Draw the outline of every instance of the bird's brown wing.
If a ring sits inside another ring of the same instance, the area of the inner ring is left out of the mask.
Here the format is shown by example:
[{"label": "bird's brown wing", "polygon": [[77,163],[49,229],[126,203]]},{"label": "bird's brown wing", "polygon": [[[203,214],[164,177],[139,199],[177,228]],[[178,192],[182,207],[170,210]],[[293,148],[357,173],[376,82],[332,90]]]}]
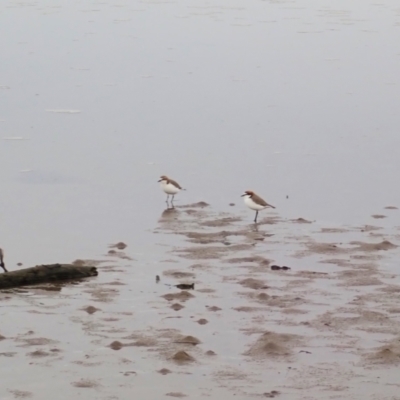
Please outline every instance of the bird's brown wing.
[{"label": "bird's brown wing", "polygon": [[275,207],[268,203],[260,197],[258,195],[254,194],[251,197],[252,200],[256,203],[262,206],[267,207],[275,208]]},{"label": "bird's brown wing", "polygon": [[170,183],[179,189],[182,189],[182,187],[175,181],[171,179],[168,179],[168,183]]}]

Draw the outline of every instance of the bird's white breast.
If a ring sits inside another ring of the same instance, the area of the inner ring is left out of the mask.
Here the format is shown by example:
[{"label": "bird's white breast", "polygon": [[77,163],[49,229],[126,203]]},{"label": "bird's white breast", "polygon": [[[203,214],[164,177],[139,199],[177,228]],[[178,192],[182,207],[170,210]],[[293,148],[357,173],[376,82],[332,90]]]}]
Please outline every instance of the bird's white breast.
[{"label": "bird's white breast", "polygon": [[245,195],[247,196],[244,196],[244,203],[251,209],[257,211],[264,209],[265,207],[254,202],[249,195]]},{"label": "bird's white breast", "polygon": [[180,189],[170,183],[168,183],[165,181],[161,181],[160,185],[163,191],[168,194],[171,195],[173,195],[179,192],[180,190]]}]

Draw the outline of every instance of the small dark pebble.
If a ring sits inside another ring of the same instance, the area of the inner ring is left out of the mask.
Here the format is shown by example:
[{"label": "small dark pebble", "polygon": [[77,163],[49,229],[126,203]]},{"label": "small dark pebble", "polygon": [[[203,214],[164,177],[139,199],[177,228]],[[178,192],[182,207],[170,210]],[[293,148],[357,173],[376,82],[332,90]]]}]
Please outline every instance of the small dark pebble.
[{"label": "small dark pebble", "polygon": [[176,287],[182,290],[190,290],[190,289],[194,290],[194,283],[190,284],[180,284],[176,285]]},{"label": "small dark pebble", "polygon": [[118,341],[115,341],[113,342],[108,346],[112,349],[115,350],[120,350],[123,346],[123,344],[122,343]]},{"label": "small dark pebble", "polygon": [[281,267],[277,265],[272,265],[271,268],[271,270],[284,270],[286,271],[291,269],[290,267],[284,266]]},{"label": "small dark pebble", "polygon": [[159,275],[156,275],[156,283],[159,283],[160,279]]}]

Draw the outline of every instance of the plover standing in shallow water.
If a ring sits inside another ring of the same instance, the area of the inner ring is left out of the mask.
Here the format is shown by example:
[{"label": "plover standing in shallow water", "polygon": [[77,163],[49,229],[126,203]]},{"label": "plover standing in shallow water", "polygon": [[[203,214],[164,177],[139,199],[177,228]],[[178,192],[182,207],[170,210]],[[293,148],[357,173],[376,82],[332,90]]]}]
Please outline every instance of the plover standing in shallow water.
[{"label": "plover standing in shallow water", "polygon": [[180,191],[184,189],[175,181],[171,179],[164,175],[162,175],[159,180],[161,188],[167,194],[167,198],[166,201],[168,205],[168,201],[169,197],[172,194],[171,205],[173,205],[174,196]]},{"label": "plover standing in shallow water", "polygon": [[258,214],[259,211],[269,207],[271,208],[275,208],[275,207],[269,204],[256,194],[252,191],[248,190],[240,197],[244,197],[244,203],[251,209],[255,211],[256,211],[256,213],[254,221],[256,224],[257,220]]}]

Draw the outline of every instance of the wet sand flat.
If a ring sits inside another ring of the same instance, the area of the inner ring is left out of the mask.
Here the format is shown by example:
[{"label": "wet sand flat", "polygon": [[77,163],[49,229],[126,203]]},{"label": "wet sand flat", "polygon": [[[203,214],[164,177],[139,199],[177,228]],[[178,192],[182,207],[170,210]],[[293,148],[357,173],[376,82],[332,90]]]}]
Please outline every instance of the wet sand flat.
[{"label": "wet sand flat", "polygon": [[[377,400],[398,398],[400,354],[400,277],[397,269],[400,250],[399,127],[398,37],[400,18],[398,3],[390,0],[373,3],[282,1],[196,1],[68,2],[67,0],[0,4],[2,62],[0,66],[0,240],[8,270],[53,263],[97,266],[100,275],[85,280],[0,291],[0,399],[121,399],[132,397],[143,399],[324,399]],[[253,224],[254,213],[245,208],[240,195],[251,188],[278,208],[261,212],[258,225]],[[175,177],[186,190],[176,196],[174,208],[166,208],[164,194],[156,183],[162,173]]]},{"label": "wet sand flat", "polygon": [[[58,286],[57,292],[49,285],[4,291],[0,295],[3,322],[0,340],[0,355],[7,366],[6,381],[2,396],[49,398],[61,387],[70,395],[81,394],[93,398],[123,397],[128,391],[147,398],[168,396],[202,398],[211,396],[251,398],[260,397],[311,398],[305,393],[312,391],[314,397],[330,398],[333,393],[348,398],[358,398],[367,381],[369,390],[390,395],[397,380],[397,369],[400,362],[399,346],[400,312],[399,306],[400,283],[396,272],[381,266],[390,264],[398,256],[396,231],[383,226],[381,232],[387,245],[382,248],[376,238],[357,226],[342,228],[340,232],[326,233],[328,228],[316,223],[308,225],[306,231],[291,220],[272,215],[263,218],[260,226],[248,223],[247,216],[237,217],[227,229],[235,240],[229,244],[222,242],[210,246],[193,239],[195,232],[214,239],[220,230],[205,223],[223,217],[208,206],[201,215],[186,213],[184,207],[167,211],[174,214],[174,220],[161,216],[153,232],[159,242],[156,248],[161,260],[150,269],[159,272],[160,280],[156,283],[155,274],[141,272],[140,262],[128,260],[129,244],[118,257],[108,255],[98,258],[99,276],[83,282]],[[174,286],[180,283],[195,284],[194,290],[179,290]],[[272,228],[264,224],[270,218],[278,221]],[[270,268],[278,264],[290,266],[285,270]],[[55,375],[42,386],[43,375]],[[339,248],[333,259],[331,247]],[[23,383],[17,378],[25,375]]]}]

